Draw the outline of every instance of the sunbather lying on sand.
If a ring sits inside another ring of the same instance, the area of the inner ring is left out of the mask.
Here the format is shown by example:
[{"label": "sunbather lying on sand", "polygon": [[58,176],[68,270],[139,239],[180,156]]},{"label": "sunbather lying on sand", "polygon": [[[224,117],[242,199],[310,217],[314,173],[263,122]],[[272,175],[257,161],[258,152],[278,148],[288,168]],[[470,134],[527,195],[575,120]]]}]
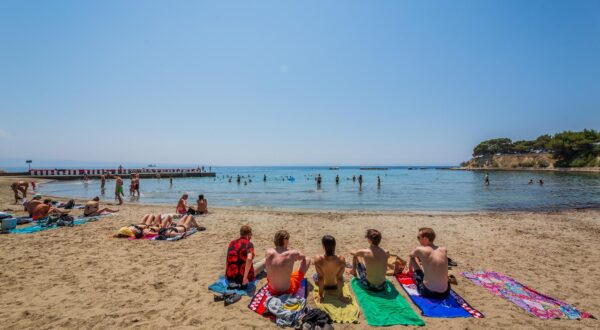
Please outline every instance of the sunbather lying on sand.
[{"label": "sunbather lying on sand", "polygon": [[167,216],[163,217],[159,215],[146,214],[142,219],[138,225],[134,224],[124,227],[120,228],[119,231],[112,237],[123,238],[135,237],[139,239],[145,235],[152,234],[158,234],[162,228],[167,228],[172,225],[172,220],[171,216]]},{"label": "sunbather lying on sand", "polygon": [[177,223],[172,225],[168,227],[163,227],[160,232],[160,234],[168,238],[182,235],[192,228],[196,228],[201,231],[205,230],[206,228],[198,224],[192,215],[186,215],[181,218]]},{"label": "sunbather lying on sand", "polygon": [[117,209],[118,210],[114,210],[107,208],[99,209],[99,197],[96,197],[91,200],[87,202],[86,202],[84,211],[83,215],[87,217],[88,216],[93,216],[100,215],[107,212],[110,213],[114,213],[120,211]]}]

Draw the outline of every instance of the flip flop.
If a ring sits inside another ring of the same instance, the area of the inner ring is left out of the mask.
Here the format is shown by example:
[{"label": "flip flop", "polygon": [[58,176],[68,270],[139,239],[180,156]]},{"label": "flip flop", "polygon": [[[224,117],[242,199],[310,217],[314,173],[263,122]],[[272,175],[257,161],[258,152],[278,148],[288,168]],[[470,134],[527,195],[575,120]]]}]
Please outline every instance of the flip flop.
[{"label": "flip flop", "polygon": [[241,300],[242,296],[238,294],[233,294],[233,295],[229,297],[224,300],[224,306],[227,306],[235,303],[240,300]]},{"label": "flip flop", "polygon": [[454,267],[458,266],[458,264],[450,258],[448,258],[448,266],[450,266]]},{"label": "flip flop", "polygon": [[456,277],[454,275],[450,275],[448,276],[449,282],[450,283],[454,285],[458,285],[458,283]]}]

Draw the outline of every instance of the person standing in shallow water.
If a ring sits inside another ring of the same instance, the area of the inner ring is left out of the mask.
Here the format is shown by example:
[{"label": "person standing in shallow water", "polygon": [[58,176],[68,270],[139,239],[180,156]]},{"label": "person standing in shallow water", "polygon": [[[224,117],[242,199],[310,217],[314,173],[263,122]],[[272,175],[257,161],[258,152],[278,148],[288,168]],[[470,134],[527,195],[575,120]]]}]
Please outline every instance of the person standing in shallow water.
[{"label": "person standing in shallow water", "polygon": [[484,185],[489,186],[490,183],[489,178],[489,174],[486,173],[485,177],[484,178]]},{"label": "person standing in shallow water", "polygon": [[339,184],[339,175],[336,175],[336,180],[335,178],[336,185]]},{"label": "person standing in shallow water", "polygon": [[124,198],[123,185],[123,181],[121,177],[120,176],[116,176],[115,187],[115,199],[119,201],[118,205],[122,205],[123,204],[122,195]]},{"label": "person standing in shallow water", "polygon": [[353,175],[352,180],[354,183],[356,180],[356,176]]},{"label": "person standing in shallow water", "polygon": [[362,187],[363,180],[362,175],[359,175],[358,179],[359,185],[359,187]]},{"label": "person standing in shallow water", "polygon": [[380,176],[377,176],[377,185],[379,189],[381,186],[381,181]]},{"label": "person standing in shallow water", "polygon": [[322,182],[322,179],[320,174],[319,173],[316,179],[317,183],[317,187],[320,187]]},{"label": "person standing in shallow water", "polygon": [[267,180],[266,173],[263,177],[263,182],[266,182]]}]

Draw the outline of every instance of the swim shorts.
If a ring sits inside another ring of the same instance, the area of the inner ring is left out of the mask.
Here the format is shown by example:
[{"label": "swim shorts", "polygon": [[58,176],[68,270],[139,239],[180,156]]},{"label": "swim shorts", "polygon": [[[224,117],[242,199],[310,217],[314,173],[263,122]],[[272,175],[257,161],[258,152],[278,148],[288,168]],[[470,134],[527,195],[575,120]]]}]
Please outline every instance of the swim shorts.
[{"label": "swim shorts", "polygon": [[293,272],[290,277],[290,286],[288,290],[282,291],[278,291],[271,287],[269,280],[268,281],[268,288],[270,292],[272,295],[295,294],[299,289],[303,279],[304,279],[305,274],[299,270],[298,270],[294,272]]}]

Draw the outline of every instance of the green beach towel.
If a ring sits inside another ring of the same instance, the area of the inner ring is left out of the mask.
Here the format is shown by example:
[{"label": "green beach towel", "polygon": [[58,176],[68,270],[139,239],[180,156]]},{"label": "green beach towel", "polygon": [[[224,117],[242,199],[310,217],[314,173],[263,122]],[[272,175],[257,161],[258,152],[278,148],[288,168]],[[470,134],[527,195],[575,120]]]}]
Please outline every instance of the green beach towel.
[{"label": "green beach towel", "polygon": [[376,292],[364,289],[357,278],[353,278],[351,284],[353,290],[361,308],[369,325],[374,326],[408,325],[421,326],[425,325],[424,321],[413,311],[409,304],[399,293],[390,281],[386,279],[386,287],[384,291]]}]

